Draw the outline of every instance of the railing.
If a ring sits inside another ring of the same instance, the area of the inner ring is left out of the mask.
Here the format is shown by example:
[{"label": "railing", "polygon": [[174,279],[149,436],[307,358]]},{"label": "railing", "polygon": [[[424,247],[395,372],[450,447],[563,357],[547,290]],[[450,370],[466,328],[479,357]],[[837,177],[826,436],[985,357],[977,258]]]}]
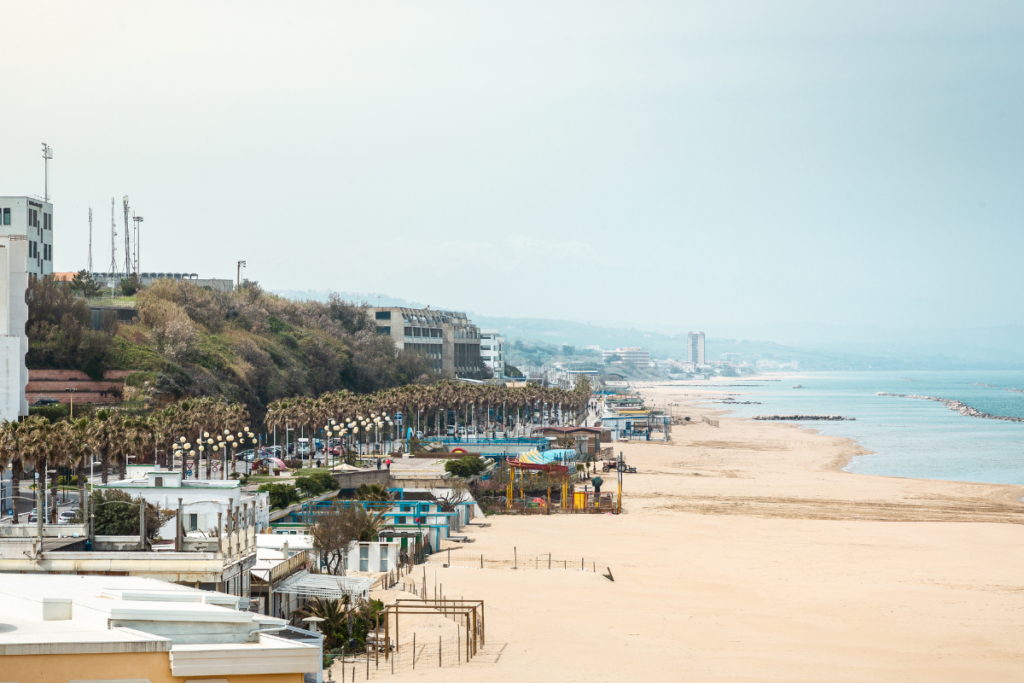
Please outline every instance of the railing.
[{"label": "railing", "polygon": [[[550,552],[530,555],[525,553],[520,555],[515,548],[510,554],[474,554],[461,549],[453,550],[448,549],[435,554],[426,559],[428,564],[439,564],[444,566],[476,569],[558,570],[569,571],[601,572],[607,566],[597,557],[562,555],[557,556]],[[401,584],[402,589],[418,595],[422,592],[413,576]]]}]

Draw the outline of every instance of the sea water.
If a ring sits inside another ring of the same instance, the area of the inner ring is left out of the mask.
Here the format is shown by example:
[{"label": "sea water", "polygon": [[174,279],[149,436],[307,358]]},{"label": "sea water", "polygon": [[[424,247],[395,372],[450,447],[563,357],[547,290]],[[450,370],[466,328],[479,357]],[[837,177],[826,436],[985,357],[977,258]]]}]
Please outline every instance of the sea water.
[{"label": "sea water", "polygon": [[876,395],[880,392],[912,394],[958,400],[978,410],[995,415],[1024,417],[1024,394],[1009,389],[1024,389],[1024,371],[964,371],[960,372],[859,372],[805,373],[778,381],[764,381],[753,378],[722,379],[715,390],[739,394],[731,397],[739,401],[759,401],[761,405],[712,405],[732,410],[735,414],[746,417],[762,414],[834,414],[854,417],[856,421],[819,421],[799,423],[829,435],[850,438],[874,453],[855,457],[846,468],[850,472],[889,476],[1024,485],[1024,423],[961,416],[938,402]]}]

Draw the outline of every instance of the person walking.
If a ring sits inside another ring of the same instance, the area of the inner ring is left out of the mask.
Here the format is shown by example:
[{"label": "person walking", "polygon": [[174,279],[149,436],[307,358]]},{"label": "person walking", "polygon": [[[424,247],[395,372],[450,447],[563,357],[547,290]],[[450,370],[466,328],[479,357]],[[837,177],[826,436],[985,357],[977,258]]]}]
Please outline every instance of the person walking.
[{"label": "person walking", "polygon": [[379,458],[376,458],[376,466],[377,470],[380,470],[382,465],[381,458],[377,457]]}]

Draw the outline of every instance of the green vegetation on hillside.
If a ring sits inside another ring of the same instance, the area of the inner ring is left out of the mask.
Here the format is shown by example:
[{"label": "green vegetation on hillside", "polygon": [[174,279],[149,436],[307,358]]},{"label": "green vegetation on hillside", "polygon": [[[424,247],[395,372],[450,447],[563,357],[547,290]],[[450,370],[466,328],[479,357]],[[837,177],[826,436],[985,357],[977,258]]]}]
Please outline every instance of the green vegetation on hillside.
[{"label": "green vegetation on hillside", "polygon": [[93,332],[88,302],[78,294],[83,288],[45,278],[32,283],[26,296],[29,303],[29,368],[79,369],[98,379],[105,370],[135,370],[125,381],[125,399],[162,403],[188,396],[219,396],[244,403],[258,414],[269,403],[282,397],[319,394],[344,389],[359,393],[416,383],[430,383],[440,378],[423,357],[412,353],[397,353],[390,336],[379,336],[365,310],[334,297],[326,302],[295,302],[265,292],[254,282],[233,293],[215,292],[184,281],[161,280],[135,294],[139,318],[131,324],[119,323],[113,311],[105,312],[102,330]]}]

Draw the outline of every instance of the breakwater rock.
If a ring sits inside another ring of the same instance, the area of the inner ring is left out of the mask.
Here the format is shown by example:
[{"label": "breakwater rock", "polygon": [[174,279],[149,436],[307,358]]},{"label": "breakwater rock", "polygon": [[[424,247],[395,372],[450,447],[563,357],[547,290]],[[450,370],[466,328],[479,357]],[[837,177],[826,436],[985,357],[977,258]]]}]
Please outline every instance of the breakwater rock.
[{"label": "breakwater rock", "polygon": [[762,402],[754,401],[736,401],[732,399],[725,399],[721,400],[714,400],[710,402],[717,403],[729,405],[760,405]]},{"label": "breakwater rock", "polygon": [[995,415],[980,411],[957,400],[936,397],[916,395],[899,394],[884,392],[877,392],[877,396],[883,396],[933,401],[941,403],[947,408],[964,416],[1015,422],[1024,422],[1024,418],[1020,417],[1005,416]]},{"label": "breakwater rock", "polygon": [[757,415],[750,418],[754,420],[773,421],[855,421],[856,418],[839,415]]}]

